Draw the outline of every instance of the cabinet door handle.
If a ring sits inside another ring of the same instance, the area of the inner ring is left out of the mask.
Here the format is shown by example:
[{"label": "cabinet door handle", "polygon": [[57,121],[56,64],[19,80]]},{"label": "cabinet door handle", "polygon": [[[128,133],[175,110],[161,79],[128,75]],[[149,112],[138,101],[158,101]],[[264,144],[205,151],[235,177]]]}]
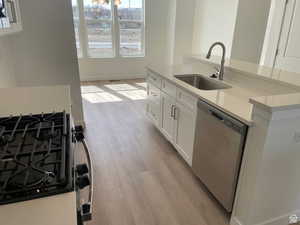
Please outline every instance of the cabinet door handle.
[{"label": "cabinet door handle", "polygon": [[177,120],[177,111],[178,111],[176,106],[174,106],[174,115],[173,116],[174,120]]},{"label": "cabinet door handle", "polygon": [[156,81],[157,79],[156,78],[151,76],[152,80]]},{"label": "cabinet door handle", "polygon": [[171,107],[171,117],[174,118],[174,110],[175,106],[173,104]]}]

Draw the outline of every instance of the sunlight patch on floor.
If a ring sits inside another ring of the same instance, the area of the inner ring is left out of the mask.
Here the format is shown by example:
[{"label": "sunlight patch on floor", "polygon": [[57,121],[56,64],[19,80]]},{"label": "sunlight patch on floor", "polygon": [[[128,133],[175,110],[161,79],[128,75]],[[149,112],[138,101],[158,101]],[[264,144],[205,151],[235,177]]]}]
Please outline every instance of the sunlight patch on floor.
[{"label": "sunlight patch on floor", "polygon": [[128,84],[110,84],[108,85],[104,85],[104,87],[108,88],[114,91],[124,91],[133,90],[137,90],[138,88]]},{"label": "sunlight patch on floor", "polygon": [[92,93],[82,94],[82,96],[83,98],[91,103],[95,104],[96,103],[103,103],[114,102],[118,102],[122,101],[122,99],[110,93],[106,92],[102,92],[100,93]]},{"label": "sunlight patch on floor", "polygon": [[118,91],[118,93],[132,100],[142,100],[147,98],[147,94],[146,91],[142,90],[133,90],[131,91]]},{"label": "sunlight patch on floor", "polygon": [[105,91],[103,90],[97,86],[93,85],[90,85],[86,86],[81,86],[81,92],[84,93],[91,93],[101,92]]},{"label": "sunlight patch on floor", "polygon": [[132,101],[143,100],[147,98],[147,94],[146,90],[147,86],[147,83],[142,81],[121,82],[113,83],[107,83],[106,81],[100,82],[96,82],[92,83],[83,85],[81,87],[82,98],[87,101],[93,104],[101,103],[118,102],[132,100]]}]

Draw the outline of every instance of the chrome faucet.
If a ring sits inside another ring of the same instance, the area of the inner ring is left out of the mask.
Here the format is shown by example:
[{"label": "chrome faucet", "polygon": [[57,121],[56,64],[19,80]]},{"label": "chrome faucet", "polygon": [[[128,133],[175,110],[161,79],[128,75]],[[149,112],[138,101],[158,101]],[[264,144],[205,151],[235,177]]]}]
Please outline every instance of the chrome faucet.
[{"label": "chrome faucet", "polygon": [[225,45],[221,42],[217,42],[213,44],[210,48],[206,57],[208,59],[210,59],[212,51],[214,48],[214,47],[218,45],[222,47],[222,51],[223,51],[221,63],[220,70],[218,74],[219,76],[219,80],[223,80],[224,78],[224,69],[225,59],[226,53],[226,49]]}]

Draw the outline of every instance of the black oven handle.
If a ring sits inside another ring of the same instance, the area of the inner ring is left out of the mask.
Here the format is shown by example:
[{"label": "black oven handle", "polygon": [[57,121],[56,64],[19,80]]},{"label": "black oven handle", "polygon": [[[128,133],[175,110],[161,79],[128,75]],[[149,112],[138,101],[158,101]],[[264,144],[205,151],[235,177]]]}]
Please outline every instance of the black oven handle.
[{"label": "black oven handle", "polygon": [[[93,198],[93,165],[90,152],[87,144],[85,139],[84,139],[81,141],[84,147],[85,152],[87,157],[89,172],[90,183],[89,188],[89,196],[88,201],[91,205],[92,208]],[[92,209],[91,210],[92,212]]]},{"label": "black oven handle", "polygon": [[[78,211],[77,214],[78,220],[78,224],[80,225],[87,221],[90,221],[92,218],[93,195],[93,165],[90,151],[83,134],[83,128],[80,126],[76,126],[74,130],[74,135],[77,142],[81,142],[84,148],[85,153],[87,158],[88,169],[84,169],[86,168],[86,164],[78,165],[78,166],[82,166],[81,169],[84,175],[87,171],[89,175],[87,178],[86,175],[79,177],[79,178],[83,179],[81,183],[82,184],[77,184],[79,188],[80,189],[86,186],[89,186],[89,191],[88,202],[82,205]],[[79,173],[78,167],[77,168],[77,173]]]}]

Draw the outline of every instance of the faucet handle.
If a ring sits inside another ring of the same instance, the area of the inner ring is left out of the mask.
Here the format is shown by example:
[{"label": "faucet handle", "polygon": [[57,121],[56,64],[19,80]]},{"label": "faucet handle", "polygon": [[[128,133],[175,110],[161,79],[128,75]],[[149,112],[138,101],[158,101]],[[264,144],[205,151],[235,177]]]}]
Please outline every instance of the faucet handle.
[{"label": "faucet handle", "polygon": [[220,72],[220,68],[216,66],[214,66],[214,70],[215,69],[217,74],[221,73]]},{"label": "faucet handle", "polygon": [[220,74],[220,69],[216,66],[212,67],[214,68],[216,72],[215,72],[209,77],[214,78],[218,78]]}]

